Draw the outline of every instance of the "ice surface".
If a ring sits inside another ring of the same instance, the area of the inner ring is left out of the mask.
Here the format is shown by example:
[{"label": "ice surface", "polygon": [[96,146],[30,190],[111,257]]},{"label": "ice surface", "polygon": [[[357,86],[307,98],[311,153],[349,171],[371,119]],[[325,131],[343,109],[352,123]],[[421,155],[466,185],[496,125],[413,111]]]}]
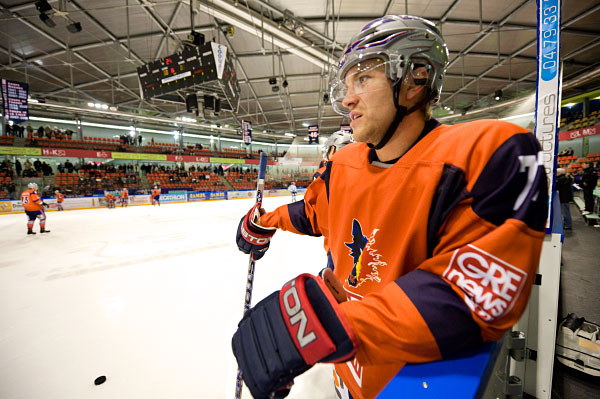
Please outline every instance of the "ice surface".
[{"label": "ice surface", "polygon": [[[248,256],[238,251],[234,235],[240,218],[253,205],[254,199],[234,200],[121,208],[49,212],[47,223],[50,234],[26,236],[26,215],[0,215],[0,398],[20,399],[149,398],[171,399],[180,398],[234,398],[236,364],[230,348],[230,340],[243,311]],[[327,264],[322,239],[279,231],[274,237],[269,251],[256,265],[253,304],[282,286],[284,282],[303,272],[316,273]],[[315,399],[335,399],[330,366],[318,366],[297,379],[290,398]],[[289,202],[291,197],[266,198],[263,205],[268,210]],[[103,374],[108,378],[104,384],[95,387],[94,380]],[[245,389],[243,397],[249,399],[251,394]],[[34,230],[40,232],[37,221]]]}]

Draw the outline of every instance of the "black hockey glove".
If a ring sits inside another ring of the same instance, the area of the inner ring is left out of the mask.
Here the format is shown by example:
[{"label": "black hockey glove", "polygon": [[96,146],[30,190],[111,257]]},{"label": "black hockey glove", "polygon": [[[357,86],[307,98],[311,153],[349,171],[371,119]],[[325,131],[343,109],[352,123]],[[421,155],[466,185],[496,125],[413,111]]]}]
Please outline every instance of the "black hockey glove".
[{"label": "black hockey glove", "polygon": [[260,209],[261,203],[257,203],[241,220],[237,230],[236,240],[239,250],[247,254],[252,253],[252,258],[255,260],[259,260],[269,248],[271,237],[276,233],[276,228],[268,228],[260,226],[257,223],[260,217]]},{"label": "black hockey glove", "polygon": [[244,315],[232,340],[232,348],[245,382],[255,399],[269,398],[273,392],[276,398],[293,380],[297,376],[303,373],[319,362],[328,362],[335,363],[349,360],[355,356],[357,344],[354,334],[334,297],[321,278],[306,274],[302,274],[284,285],[282,289],[273,293],[261,301]]},{"label": "black hockey glove", "polygon": [[43,207],[48,208],[49,208],[49,204],[43,202],[42,205]]}]

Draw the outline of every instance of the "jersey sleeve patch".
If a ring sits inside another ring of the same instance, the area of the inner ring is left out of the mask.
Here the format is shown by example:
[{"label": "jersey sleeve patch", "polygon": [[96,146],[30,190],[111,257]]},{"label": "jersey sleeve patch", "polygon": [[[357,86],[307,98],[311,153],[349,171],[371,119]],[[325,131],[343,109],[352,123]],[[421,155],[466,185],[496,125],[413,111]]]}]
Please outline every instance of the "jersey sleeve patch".
[{"label": "jersey sleeve patch", "polygon": [[465,351],[476,348],[483,343],[479,327],[472,317],[470,311],[461,298],[456,294],[448,283],[438,276],[426,271],[417,269],[395,280],[396,284],[401,288],[416,307],[429,328],[436,341],[443,359],[450,358]]},{"label": "jersey sleeve patch", "polygon": [[539,143],[531,133],[514,134],[497,149],[487,163],[474,185],[471,191],[474,200],[472,207],[474,212],[480,217],[496,225],[500,225],[510,218],[521,220],[530,228],[537,231],[544,231],[548,202],[548,194],[546,174],[543,168]]},{"label": "jersey sleeve patch", "polygon": [[300,233],[306,235],[318,237],[322,235],[319,233],[315,233],[308,217],[306,213],[304,200],[300,200],[287,205],[290,220],[294,228]]},{"label": "jersey sleeve patch", "polygon": [[464,301],[469,308],[483,320],[487,322],[492,322],[506,315],[512,309],[525,286],[527,279],[526,272],[473,245],[469,244],[455,251],[449,264],[442,276],[457,286],[465,293]]}]

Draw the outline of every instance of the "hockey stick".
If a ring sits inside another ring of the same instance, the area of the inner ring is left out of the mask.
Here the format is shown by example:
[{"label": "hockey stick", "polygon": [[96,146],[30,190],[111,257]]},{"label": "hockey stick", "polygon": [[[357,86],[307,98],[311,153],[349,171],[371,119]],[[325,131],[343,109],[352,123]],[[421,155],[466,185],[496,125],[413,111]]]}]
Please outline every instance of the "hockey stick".
[{"label": "hockey stick", "polygon": [[[259,169],[257,184],[256,203],[262,203],[267,162],[267,158],[266,153],[262,152],[260,154]],[[255,263],[250,253],[248,268],[246,289],[244,307],[244,314],[250,309],[254,275]],[[236,382],[235,399],[241,399],[241,394],[243,382],[241,372],[238,367]]]}]

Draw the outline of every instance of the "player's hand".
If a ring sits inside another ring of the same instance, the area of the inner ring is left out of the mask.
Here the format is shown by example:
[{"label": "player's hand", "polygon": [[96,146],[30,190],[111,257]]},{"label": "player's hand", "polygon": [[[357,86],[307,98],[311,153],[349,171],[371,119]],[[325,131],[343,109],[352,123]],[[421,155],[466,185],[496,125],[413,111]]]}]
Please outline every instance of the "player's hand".
[{"label": "player's hand", "polygon": [[49,208],[49,204],[43,202],[42,205],[43,207],[48,208]]},{"label": "player's hand", "polygon": [[251,253],[254,260],[260,259],[269,248],[271,237],[276,233],[276,228],[269,228],[258,225],[258,221],[262,212],[265,213],[260,207],[262,203],[257,203],[241,220],[237,230],[236,240],[239,250],[247,254]]},{"label": "player's hand", "polygon": [[284,285],[282,289],[268,296],[247,312],[240,322],[232,340],[232,348],[245,382],[254,398],[267,398],[273,393],[280,393],[281,389],[289,385],[295,377],[303,373],[319,362],[344,362],[354,357],[357,348],[356,339],[336,300],[321,278],[307,274],[302,274]]},{"label": "player's hand", "polygon": [[339,280],[334,274],[332,270],[328,268],[323,268],[319,274],[322,279],[329,290],[333,295],[338,303],[344,302],[348,300],[347,295],[344,289],[342,284]]}]

